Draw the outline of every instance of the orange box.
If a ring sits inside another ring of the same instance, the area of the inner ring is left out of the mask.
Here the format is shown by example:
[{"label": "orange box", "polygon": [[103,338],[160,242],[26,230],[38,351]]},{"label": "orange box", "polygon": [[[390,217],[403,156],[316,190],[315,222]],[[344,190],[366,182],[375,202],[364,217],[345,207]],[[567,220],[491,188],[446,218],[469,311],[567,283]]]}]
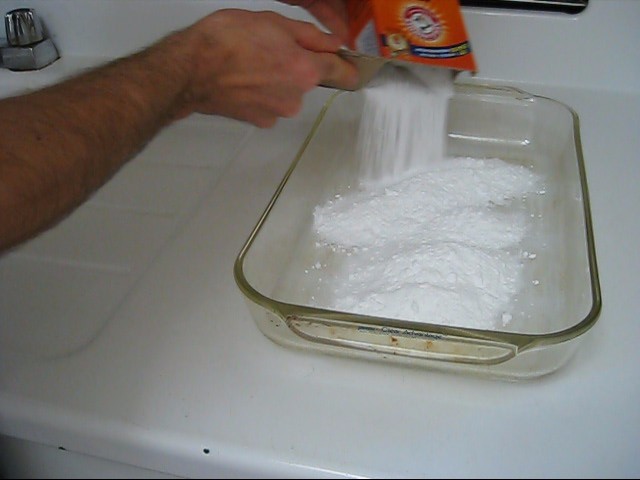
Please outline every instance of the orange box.
[{"label": "orange box", "polygon": [[349,47],[358,52],[367,55],[414,62],[460,70],[467,70],[476,72],[477,68],[458,0],[347,0],[347,7],[350,31]]}]

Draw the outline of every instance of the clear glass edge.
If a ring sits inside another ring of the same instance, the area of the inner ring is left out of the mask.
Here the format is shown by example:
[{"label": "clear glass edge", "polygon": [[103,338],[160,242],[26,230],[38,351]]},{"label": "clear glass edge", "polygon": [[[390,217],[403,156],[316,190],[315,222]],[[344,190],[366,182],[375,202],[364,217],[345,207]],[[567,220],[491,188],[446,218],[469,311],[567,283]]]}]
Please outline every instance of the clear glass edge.
[{"label": "clear glass edge", "polygon": [[560,331],[541,334],[513,333],[496,330],[486,330],[398,320],[329,310],[307,306],[291,304],[273,299],[262,294],[252,287],[243,272],[243,262],[253,242],[286,184],[316,133],[331,105],[339,95],[349,94],[343,91],[335,92],[324,104],[308,134],[263,213],[239,253],[234,263],[234,278],[239,288],[249,300],[276,314],[286,322],[288,318],[293,317],[322,319],[322,321],[368,325],[374,328],[386,326],[420,332],[452,340],[485,345],[491,347],[501,347],[514,351],[514,355],[505,357],[503,361],[508,360],[519,353],[536,348],[545,347],[573,340],[590,330],[598,320],[602,305],[601,293],[586,174],[580,136],[579,117],[571,107],[557,100],[534,94],[509,86],[462,82],[455,85],[456,93],[477,93],[508,96],[521,100],[536,100],[549,101],[561,105],[571,113],[574,126],[573,130],[583,199],[583,208],[590,274],[592,299],[592,305],[588,314],[582,320],[571,327]]}]

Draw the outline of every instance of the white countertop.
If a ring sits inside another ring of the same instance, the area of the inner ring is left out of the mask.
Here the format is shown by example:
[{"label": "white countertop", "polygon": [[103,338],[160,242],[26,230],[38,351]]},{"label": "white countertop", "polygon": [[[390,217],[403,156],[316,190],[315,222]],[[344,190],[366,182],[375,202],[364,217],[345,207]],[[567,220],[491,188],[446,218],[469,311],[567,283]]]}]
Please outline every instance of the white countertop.
[{"label": "white countertop", "polygon": [[[553,375],[534,381],[509,383],[291,350],[272,343],[257,329],[232,275],[233,262],[296,153],[329,91],[321,89],[310,95],[300,118],[280,122],[273,130],[258,130],[232,121],[195,116],[169,128],[111,184],[56,229],[0,259],[1,311],[5,322],[0,333],[0,433],[179,476],[327,477],[332,476],[398,477],[637,477],[640,472],[640,348],[636,347],[640,337],[640,288],[635,278],[640,262],[636,239],[640,237],[639,150],[640,86],[623,91],[609,87],[555,85],[553,81],[528,83],[513,79],[507,84],[563,101],[579,113],[603,301],[601,316],[569,364]],[[25,323],[47,320],[21,330],[17,321],[23,311]],[[153,173],[154,188],[142,181]]]}]

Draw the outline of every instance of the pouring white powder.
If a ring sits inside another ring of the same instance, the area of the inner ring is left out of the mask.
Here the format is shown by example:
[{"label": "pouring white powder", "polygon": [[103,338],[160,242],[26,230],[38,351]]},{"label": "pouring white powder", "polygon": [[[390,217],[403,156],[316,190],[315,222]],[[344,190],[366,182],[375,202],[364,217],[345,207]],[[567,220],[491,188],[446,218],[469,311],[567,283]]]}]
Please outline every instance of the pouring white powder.
[{"label": "pouring white powder", "polygon": [[452,72],[446,69],[431,67],[422,67],[413,71],[390,66],[386,66],[365,89],[365,102],[355,151],[361,160],[360,178],[362,182],[374,182],[407,174],[425,165],[442,159],[446,138],[445,124],[448,101],[453,92]]},{"label": "pouring white powder", "polygon": [[368,315],[448,325],[493,329],[510,322],[513,296],[521,289],[523,257],[518,246],[527,233],[528,217],[518,200],[537,190],[538,178],[527,168],[498,159],[446,158],[444,154],[445,125],[447,102],[453,89],[451,77],[436,76],[436,88],[425,88],[425,84],[404,74],[396,76],[391,74],[365,92],[365,108],[358,140],[362,184],[314,209],[314,228],[318,248],[327,252],[312,268],[320,285],[331,285],[330,291],[317,306]]}]

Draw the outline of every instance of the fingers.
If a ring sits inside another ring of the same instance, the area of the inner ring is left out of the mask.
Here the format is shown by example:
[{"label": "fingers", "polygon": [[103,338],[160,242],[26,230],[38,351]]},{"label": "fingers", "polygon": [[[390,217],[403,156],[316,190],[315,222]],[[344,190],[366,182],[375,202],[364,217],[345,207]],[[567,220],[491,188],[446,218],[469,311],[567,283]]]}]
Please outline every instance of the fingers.
[{"label": "fingers", "polygon": [[336,53],[312,53],[312,60],[320,73],[320,80],[319,85],[346,90],[354,90],[359,83],[359,74],[357,69],[354,65],[338,56]]},{"label": "fingers", "polygon": [[357,69],[349,62],[339,57],[336,53],[342,46],[342,42],[339,37],[323,32],[314,25],[310,23],[283,18],[287,28],[292,34],[297,44],[308,53],[303,58],[311,62],[311,66],[315,71],[316,80],[312,86],[323,85],[348,90],[352,90],[357,86],[359,78]]},{"label": "fingers", "polygon": [[337,35],[346,43],[348,36],[347,13],[344,0],[279,0],[283,3],[291,5],[296,5],[306,9],[318,20],[333,33]]},{"label": "fingers", "polygon": [[284,19],[285,22],[289,22],[287,26],[290,30],[299,46],[311,53],[310,58],[321,79],[317,84],[348,90],[354,89],[358,83],[358,71],[352,64],[339,57],[336,53],[342,46],[342,41],[336,35],[325,33],[310,23]]},{"label": "fingers", "polygon": [[343,44],[342,40],[337,36],[333,34],[324,32],[311,23],[293,20],[283,17],[281,20],[286,24],[285,26],[292,34],[297,43],[306,50],[317,52],[337,52]]},{"label": "fingers", "polygon": [[[358,84],[358,73],[355,67],[336,53],[343,46],[338,36],[323,32],[312,23],[296,21],[272,12],[251,12],[229,9],[219,11],[197,24],[196,30],[189,30],[197,40],[197,61],[192,61],[192,76],[188,90],[189,111],[226,116],[249,122],[259,127],[267,128],[273,125],[277,119],[294,117],[299,113],[305,94],[319,85],[351,90]],[[246,39],[241,28],[252,24],[252,34]]]},{"label": "fingers", "polygon": [[337,35],[345,42],[348,40],[348,33],[347,14],[344,0],[321,0],[309,2],[306,8],[310,12],[324,25],[332,32]]}]

